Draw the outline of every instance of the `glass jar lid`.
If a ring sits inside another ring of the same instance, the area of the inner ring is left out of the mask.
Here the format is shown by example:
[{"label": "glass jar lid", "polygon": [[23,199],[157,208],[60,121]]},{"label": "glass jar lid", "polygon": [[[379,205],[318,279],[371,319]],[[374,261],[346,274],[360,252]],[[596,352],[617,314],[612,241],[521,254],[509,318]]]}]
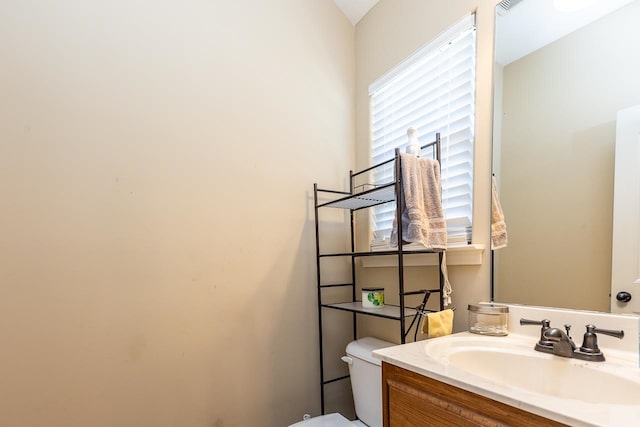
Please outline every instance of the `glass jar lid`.
[{"label": "glass jar lid", "polygon": [[475,313],[482,314],[501,314],[509,312],[508,306],[499,305],[491,303],[489,304],[468,304],[468,310]]}]

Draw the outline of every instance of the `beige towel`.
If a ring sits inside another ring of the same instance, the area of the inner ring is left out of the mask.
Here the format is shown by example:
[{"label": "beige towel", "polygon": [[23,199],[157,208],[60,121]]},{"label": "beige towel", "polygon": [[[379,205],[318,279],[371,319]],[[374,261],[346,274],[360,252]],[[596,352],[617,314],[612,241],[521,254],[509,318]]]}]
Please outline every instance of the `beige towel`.
[{"label": "beige towel", "polygon": [[495,175],[492,178],[492,204],[491,227],[491,249],[493,250],[506,247],[508,242],[507,230],[505,221],[497,190]]},{"label": "beige towel", "polygon": [[[417,158],[416,156],[404,153],[400,153],[402,177],[402,194],[403,204],[401,208],[402,216],[402,236],[403,242],[420,243],[430,249],[446,249],[447,243],[447,236],[446,225],[441,200],[440,165],[437,160],[426,158]],[[391,246],[398,246],[397,218],[394,218],[390,242]]]},{"label": "beige towel", "polygon": [[447,309],[439,312],[430,313],[424,317],[422,328],[422,333],[428,335],[428,338],[434,338],[451,334],[453,329],[453,325],[454,311],[451,309]]}]

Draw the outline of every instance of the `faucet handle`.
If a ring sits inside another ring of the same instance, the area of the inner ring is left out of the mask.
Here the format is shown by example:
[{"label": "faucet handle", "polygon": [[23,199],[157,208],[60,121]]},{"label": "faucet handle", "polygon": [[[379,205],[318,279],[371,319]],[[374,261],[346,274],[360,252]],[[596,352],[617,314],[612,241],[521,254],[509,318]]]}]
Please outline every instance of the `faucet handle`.
[{"label": "faucet handle", "polygon": [[540,337],[535,349],[539,351],[546,352],[552,352],[553,345],[553,341],[552,341],[545,337],[545,332],[550,329],[550,319],[545,319],[538,321],[521,318],[519,323],[522,325],[541,325]]},{"label": "faucet handle", "polygon": [[624,337],[624,330],[616,330],[598,329],[594,324],[588,324],[586,327],[586,331],[583,337],[583,342],[578,352],[585,360],[604,361],[604,357],[598,345],[598,341],[596,333],[612,336],[621,339]]},{"label": "faucet handle", "polygon": [[548,319],[544,319],[540,321],[532,320],[521,318],[520,321],[520,325],[541,325],[546,329],[550,327],[550,320]]},{"label": "faucet handle", "polygon": [[589,332],[591,328],[591,332],[602,334],[615,337],[620,339],[624,338],[624,331],[622,330],[611,330],[598,328],[593,325],[586,325],[587,331]]},{"label": "faucet handle", "polygon": [[583,343],[581,347],[580,346],[580,351],[586,353],[599,353],[598,342],[596,333],[598,333],[615,337],[621,339],[624,337],[624,330],[614,330],[600,329],[591,323],[586,326],[586,331],[583,337]]}]

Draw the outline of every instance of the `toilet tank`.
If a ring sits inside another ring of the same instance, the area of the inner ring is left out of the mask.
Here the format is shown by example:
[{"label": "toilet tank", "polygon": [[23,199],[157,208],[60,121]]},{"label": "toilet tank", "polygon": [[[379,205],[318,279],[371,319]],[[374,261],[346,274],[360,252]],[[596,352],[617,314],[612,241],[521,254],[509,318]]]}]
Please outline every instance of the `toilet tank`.
[{"label": "toilet tank", "polygon": [[365,337],[349,343],[346,348],[347,357],[343,358],[349,365],[350,376],[356,414],[360,420],[370,427],[382,427],[382,382],[381,361],[373,357],[372,351],[378,349],[397,345],[378,339],[369,337]]}]

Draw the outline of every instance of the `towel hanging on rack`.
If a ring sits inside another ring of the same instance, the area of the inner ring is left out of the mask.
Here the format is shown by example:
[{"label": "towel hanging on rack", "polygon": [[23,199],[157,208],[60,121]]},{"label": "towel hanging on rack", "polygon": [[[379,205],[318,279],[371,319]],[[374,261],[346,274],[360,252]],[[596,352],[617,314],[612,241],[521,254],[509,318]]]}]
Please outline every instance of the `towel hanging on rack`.
[{"label": "towel hanging on rack", "polygon": [[[445,218],[441,200],[440,165],[438,161],[424,157],[418,158],[414,155],[400,153],[402,180],[402,201],[401,210],[402,236],[403,242],[420,243],[431,249],[446,249],[447,243],[447,235]],[[398,246],[397,218],[394,217],[390,241],[391,246]]]},{"label": "towel hanging on rack", "polygon": [[422,333],[428,335],[428,338],[434,338],[451,334],[453,329],[453,323],[454,313],[453,309],[447,309],[442,311],[427,314],[424,318],[422,326]]}]

